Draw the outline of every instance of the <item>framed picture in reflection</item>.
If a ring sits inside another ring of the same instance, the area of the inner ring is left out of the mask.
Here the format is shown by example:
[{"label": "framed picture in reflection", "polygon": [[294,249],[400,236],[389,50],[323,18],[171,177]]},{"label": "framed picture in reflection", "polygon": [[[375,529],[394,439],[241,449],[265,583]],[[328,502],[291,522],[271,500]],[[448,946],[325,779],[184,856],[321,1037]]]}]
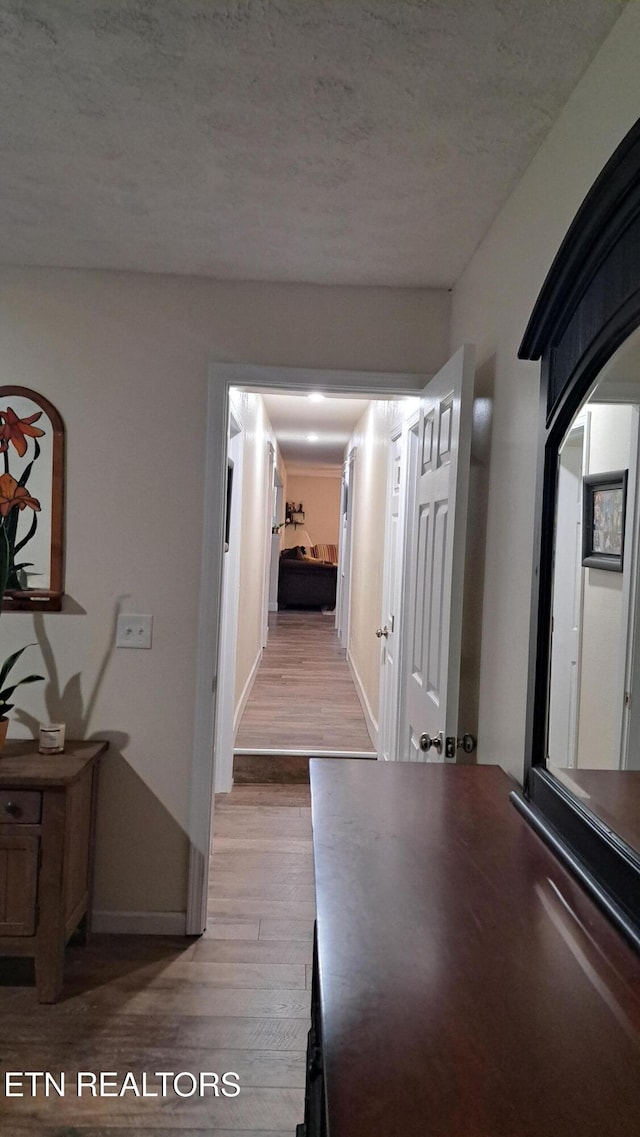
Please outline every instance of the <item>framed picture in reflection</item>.
[{"label": "framed picture in reflection", "polygon": [[627,482],[628,470],[588,475],[583,478],[583,507],[582,566],[617,572],[622,572],[623,568]]}]

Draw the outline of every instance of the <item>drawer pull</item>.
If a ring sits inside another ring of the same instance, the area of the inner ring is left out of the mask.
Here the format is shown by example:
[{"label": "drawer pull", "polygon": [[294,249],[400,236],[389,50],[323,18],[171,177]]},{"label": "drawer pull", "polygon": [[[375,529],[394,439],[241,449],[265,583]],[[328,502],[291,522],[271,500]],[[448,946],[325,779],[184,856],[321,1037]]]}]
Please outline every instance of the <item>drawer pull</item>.
[{"label": "drawer pull", "polygon": [[4,804],[5,812],[9,814],[14,817],[18,817],[22,814],[22,810],[19,804],[9,801]]}]

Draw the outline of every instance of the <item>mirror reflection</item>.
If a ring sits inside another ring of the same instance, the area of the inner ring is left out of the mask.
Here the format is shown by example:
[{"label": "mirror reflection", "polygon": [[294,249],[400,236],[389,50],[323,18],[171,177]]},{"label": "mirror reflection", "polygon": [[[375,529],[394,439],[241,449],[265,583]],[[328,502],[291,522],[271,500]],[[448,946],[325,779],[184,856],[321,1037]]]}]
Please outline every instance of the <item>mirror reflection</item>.
[{"label": "mirror reflection", "polygon": [[547,767],[581,802],[633,849],[640,853],[640,617],[638,491],[640,436],[640,328],[622,345],[603,370],[596,385],[574,419],[560,447],[558,462]]}]

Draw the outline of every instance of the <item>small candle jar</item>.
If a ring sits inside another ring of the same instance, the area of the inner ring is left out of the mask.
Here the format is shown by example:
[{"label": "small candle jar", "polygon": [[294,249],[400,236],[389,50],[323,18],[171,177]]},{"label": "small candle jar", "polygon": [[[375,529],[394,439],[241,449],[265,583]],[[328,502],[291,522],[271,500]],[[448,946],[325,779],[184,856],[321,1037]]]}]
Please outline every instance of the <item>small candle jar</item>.
[{"label": "small candle jar", "polygon": [[64,750],[65,732],[65,723],[49,723],[47,724],[40,724],[39,731],[39,741],[38,752],[44,754],[53,754],[60,753]]}]

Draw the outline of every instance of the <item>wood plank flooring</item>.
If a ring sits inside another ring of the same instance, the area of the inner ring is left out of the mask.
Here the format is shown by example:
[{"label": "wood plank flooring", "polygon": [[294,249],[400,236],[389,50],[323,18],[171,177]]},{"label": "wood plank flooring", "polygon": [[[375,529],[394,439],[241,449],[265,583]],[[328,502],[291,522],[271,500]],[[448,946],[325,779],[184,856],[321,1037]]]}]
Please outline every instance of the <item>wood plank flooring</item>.
[{"label": "wood plank flooring", "polygon": [[[94,936],[88,947],[68,947],[63,998],[55,1007],[38,1005],[32,981],[25,982],[25,962],[0,961],[0,1134],[10,1137],[105,1137],[119,1132],[134,1137],[292,1137],[303,1116],[306,1035],[308,1030],[314,908],[309,789],[303,786],[245,786],[217,799],[207,934],[197,940],[172,937]],[[194,1097],[77,1097],[75,1090],[77,1071],[132,1071],[138,1080],[147,1071],[149,1089],[160,1088],[155,1072],[237,1071],[241,1090],[237,1098]],[[5,1098],[2,1092],[6,1070],[66,1072],[66,1097]]]},{"label": "wood plank flooring", "polygon": [[[344,652],[336,636],[333,614],[326,616],[316,611],[283,611],[270,614],[268,643],[250,696],[239,726],[235,747],[245,749],[374,751]],[[377,647],[374,639],[371,650]]]}]

